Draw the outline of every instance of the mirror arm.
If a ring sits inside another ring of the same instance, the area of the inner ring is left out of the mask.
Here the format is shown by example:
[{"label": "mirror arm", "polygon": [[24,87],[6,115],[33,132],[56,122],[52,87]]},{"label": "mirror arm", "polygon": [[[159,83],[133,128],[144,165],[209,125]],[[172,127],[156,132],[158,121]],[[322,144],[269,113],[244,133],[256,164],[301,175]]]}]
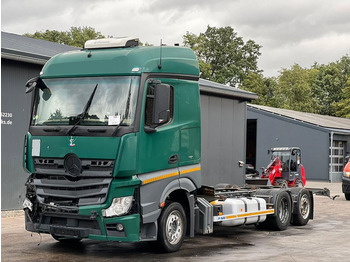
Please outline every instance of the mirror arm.
[{"label": "mirror arm", "polygon": [[147,126],[145,126],[144,129],[145,133],[153,133],[157,131],[155,128]]}]

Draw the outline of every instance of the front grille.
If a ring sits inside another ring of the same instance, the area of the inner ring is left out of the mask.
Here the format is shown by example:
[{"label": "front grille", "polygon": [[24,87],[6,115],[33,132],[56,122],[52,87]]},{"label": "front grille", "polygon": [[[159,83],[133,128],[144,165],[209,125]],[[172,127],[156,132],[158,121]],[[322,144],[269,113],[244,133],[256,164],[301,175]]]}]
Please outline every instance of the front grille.
[{"label": "front grille", "polygon": [[79,180],[75,181],[71,181],[68,176],[46,175],[38,174],[33,177],[33,182],[38,200],[49,207],[52,206],[59,208],[60,207],[69,207],[100,204],[104,203],[107,197],[108,191],[112,178],[108,177],[79,177]]},{"label": "front grille", "polygon": [[[114,160],[105,160],[85,159],[81,159],[82,166],[81,175],[84,176],[94,176],[94,177],[98,176],[102,177],[103,176],[112,176],[113,171],[114,167]],[[39,174],[53,174],[62,175],[67,173],[64,167],[64,159],[60,158],[45,158],[35,157],[34,159],[33,157],[35,172]]]}]

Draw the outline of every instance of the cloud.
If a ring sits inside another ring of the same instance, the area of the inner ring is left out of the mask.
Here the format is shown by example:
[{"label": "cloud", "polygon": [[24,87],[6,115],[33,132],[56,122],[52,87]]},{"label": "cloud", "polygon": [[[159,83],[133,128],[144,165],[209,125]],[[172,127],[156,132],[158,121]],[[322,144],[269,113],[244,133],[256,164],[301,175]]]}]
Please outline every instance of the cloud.
[{"label": "cloud", "polygon": [[346,0],[292,0],[288,1],[272,0],[207,0],[195,1],[181,0],[175,1],[153,0],[99,0],[70,1],[66,0],[57,1],[51,0],[40,1],[36,0],[2,0],[2,30],[13,33],[22,34],[27,32],[31,33],[48,29],[53,30],[66,31],[72,26],[90,26],[105,35],[122,36],[134,36],[139,37],[141,41],[158,45],[161,38],[165,44],[183,43],[182,37],[187,31],[197,34],[205,31],[208,25],[217,27],[230,26],[246,41],[250,39],[263,46],[259,64],[267,75],[276,75],[280,67],[288,67],[298,62],[303,66],[310,66],[315,61],[325,63],[337,60],[343,55],[349,53],[350,21],[350,1]]}]

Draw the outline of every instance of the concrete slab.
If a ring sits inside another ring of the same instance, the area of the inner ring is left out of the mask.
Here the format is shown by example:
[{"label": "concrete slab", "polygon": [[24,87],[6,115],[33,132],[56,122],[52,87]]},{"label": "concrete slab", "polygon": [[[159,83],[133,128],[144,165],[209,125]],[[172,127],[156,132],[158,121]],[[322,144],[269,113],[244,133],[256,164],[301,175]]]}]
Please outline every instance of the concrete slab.
[{"label": "concrete slab", "polygon": [[350,201],[346,201],[341,191],[341,183],[332,183],[309,181],[306,187],[330,188],[332,196],[339,193],[340,197],[334,200],[321,196],[315,196],[315,219],[310,221],[305,227],[290,227],[285,231],[279,232],[258,230],[253,226],[230,228],[224,228],[216,227],[213,235],[197,235],[193,238],[186,238],[181,250],[175,253],[169,254],[158,253],[150,249],[147,243],[125,243],[103,242],[88,240],[84,240],[74,245],[65,245],[56,241],[49,235],[32,234],[24,230],[24,217],[22,212],[13,213],[9,212],[2,213],[1,226],[1,255],[2,261],[85,261],[159,261],[163,260],[170,261],[201,261],[205,260],[218,261],[267,261],[271,262],[278,261],[350,261],[349,237],[350,233]]}]

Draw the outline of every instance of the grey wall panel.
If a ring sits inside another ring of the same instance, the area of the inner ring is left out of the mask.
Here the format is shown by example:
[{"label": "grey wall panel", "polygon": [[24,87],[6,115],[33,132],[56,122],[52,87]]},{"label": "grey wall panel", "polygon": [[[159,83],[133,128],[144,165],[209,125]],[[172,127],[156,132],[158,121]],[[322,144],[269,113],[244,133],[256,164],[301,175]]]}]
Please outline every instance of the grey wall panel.
[{"label": "grey wall panel", "polygon": [[201,98],[202,144],[202,184],[207,185],[214,185],[220,183],[226,183],[239,185],[243,185],[244,181],[244,177],[243,168],[238,166],[238,161],[244,161],[245,157],[245,139],[246,117],[245,119],[246,105],[245,101],[241,103],[233,99],[205,95],[201,94]]},{"label": "grey wall panel", "polygon": [[25,95],[25,84],[28,79],[39,75],[42,66],[2,59],[1,98],[1,110],[2,114],[1,118],[2,122],[1,127],[1,188],[2,192],[1,201],[1,206],[2,210],[11,210],[21,208],[22,203],[25,196],[25,189],[24,185],[27,178],[28,174],[23,171],[22,164],[23,140],[24,136],[28,129],[29,121],[31,95]]},{"label": "grey wall panel", "polygon": [[284,120],[271,116],[260,113],[254,112],[248,108],[247,119],[257,119],[257,135],[256,158],[256,166],[258,170],[261,167],[267,166],[270,160],[270,156],[267,154],[267,150],[272,147],[291,146],[296,146],[301,148],[302,152],[302,162],[305,168],[306,178],[308,179],[321,180],[328,180],[329,176],[329,168],[328,164],[329,158],[329,136],[328,132],[306,126],[296,122]]}]

